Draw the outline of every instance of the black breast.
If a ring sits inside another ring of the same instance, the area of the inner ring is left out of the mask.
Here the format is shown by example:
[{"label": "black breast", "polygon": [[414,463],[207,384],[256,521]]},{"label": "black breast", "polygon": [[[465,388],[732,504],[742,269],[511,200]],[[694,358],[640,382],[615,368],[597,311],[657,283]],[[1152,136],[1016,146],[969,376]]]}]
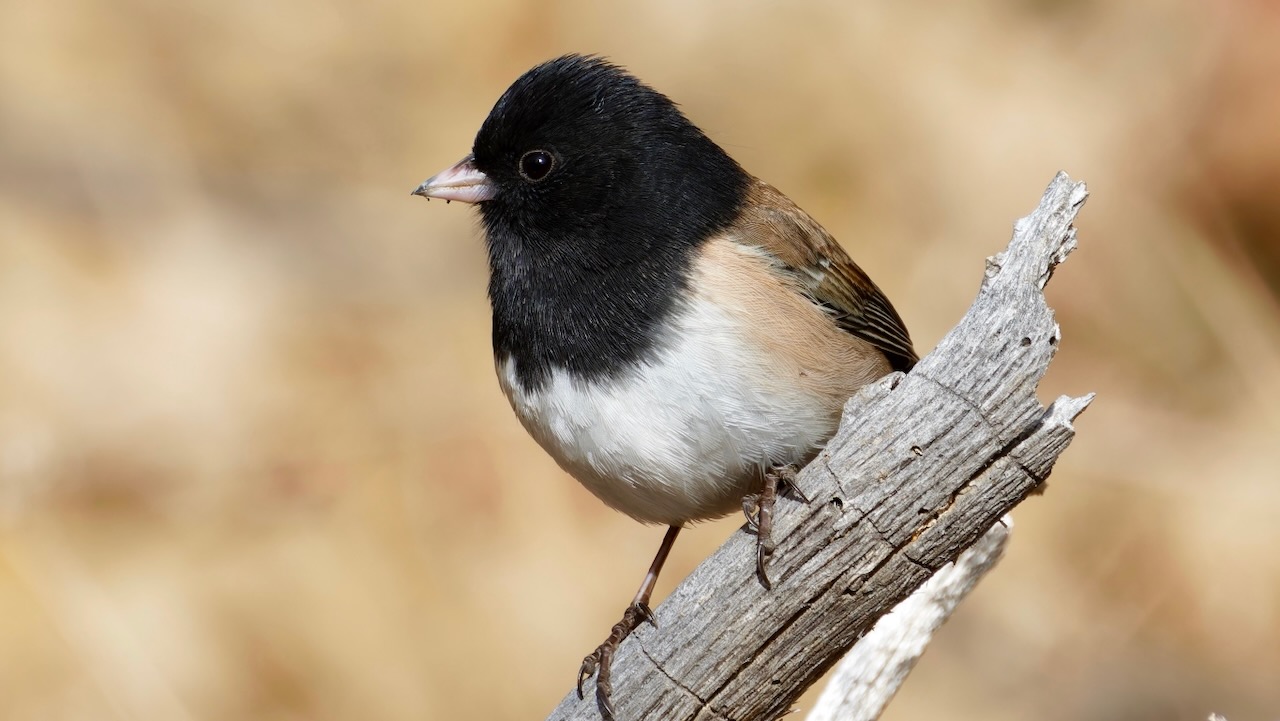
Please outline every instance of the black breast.
[{"label": "black breast", "polygon": [[491,274],[489,293],[493,311],[493,345],[496,358],[513,357],[518,381],[529,391],[545,383],[554,367],[584,380],[600,380],[617,376],[652,356],[662,340],[664,324],[670,320],[688,283],[688,270],[697,242],[674,243],[670,236],[638,255],[609,249],[615,242],[598,249],[585,241],[550,243],[490,230],[489,238]]}]

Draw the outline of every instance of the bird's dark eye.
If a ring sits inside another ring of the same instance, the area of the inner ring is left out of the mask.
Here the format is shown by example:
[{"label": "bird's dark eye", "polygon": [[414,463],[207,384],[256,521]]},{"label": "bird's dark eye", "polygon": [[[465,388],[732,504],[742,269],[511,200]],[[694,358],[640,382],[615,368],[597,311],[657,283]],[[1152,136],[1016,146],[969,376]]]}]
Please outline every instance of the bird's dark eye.
[{"label": "bird's dark eye", "polygon": [[542,180],[548,175],[555,165],[554,157],[549,152],[542,150],[534,150],[525,153],[521,158],[519,164],[519,171],[522,177],[531,182],[538,182]]}]

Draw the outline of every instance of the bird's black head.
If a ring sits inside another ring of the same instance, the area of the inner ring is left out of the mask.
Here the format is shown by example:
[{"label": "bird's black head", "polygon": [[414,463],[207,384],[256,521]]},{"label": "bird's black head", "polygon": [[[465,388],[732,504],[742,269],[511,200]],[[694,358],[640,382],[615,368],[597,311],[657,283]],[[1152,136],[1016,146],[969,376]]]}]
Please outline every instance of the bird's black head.
[{"label": "bird's black head", "polygon": [[747,176],[733,160],[682,115],[673,102],[615,65],[596,57],[569,55],[541,64],[526,72],[502,95],[480,129],[473,145],[474,165],[494,184],[495,196],[480,207],[491,241],[507,236],[545,252],[602,253],[595,261],[624,261],[667,245],[694,243],[732,221],[745,191]]},{"label": "bird's black head", "polygon": [[525,73],[502,95],[479,130],[471,156],[420,185],[415,194],[478,204],[485,224],[491,271],[489,292],[493,307],[495,354],[515,360],[521,381],[530,387],[544,381],[555,367],[585,379],[622,373],[659,346],[664,324],[687,286],[693,251],[736,219],[751,179],[737,164],[683,115],[675,104],[618,67],[596,57],[569,55],[542,64]]}]

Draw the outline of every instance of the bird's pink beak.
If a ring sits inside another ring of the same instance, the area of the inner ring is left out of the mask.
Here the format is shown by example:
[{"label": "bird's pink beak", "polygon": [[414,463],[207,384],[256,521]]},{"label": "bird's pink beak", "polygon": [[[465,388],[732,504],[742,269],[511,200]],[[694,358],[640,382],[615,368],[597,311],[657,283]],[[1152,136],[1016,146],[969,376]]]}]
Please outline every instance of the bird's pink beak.
[{"label": "bird's pink beak", "polygon": [[455,200],[467,203],[479,203],[493,199],[497,193],[497,189],[486,175],[475,167],[473,155],[468,155],[461,161],[423,182],[412,193],[429,199],[434,198],[450,201]]}]

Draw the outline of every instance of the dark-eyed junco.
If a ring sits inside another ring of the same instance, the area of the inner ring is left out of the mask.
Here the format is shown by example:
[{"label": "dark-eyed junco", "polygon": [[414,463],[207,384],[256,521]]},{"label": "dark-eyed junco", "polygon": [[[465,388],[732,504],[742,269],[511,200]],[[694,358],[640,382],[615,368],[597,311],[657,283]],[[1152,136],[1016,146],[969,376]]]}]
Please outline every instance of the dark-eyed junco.
[{"label": "dark-eyed junco", "polygon": [[525,72],[501,97],[479,129],[470,156],[418,186],[414,195],[478,204],[487,239],[495,358],[500,385],[525,428],[562,467],[605,503],[643,522],[670,526],[652,566],[625,616],[601,646],[583,661],[578,684],[597,671],[597,697],[603,715],[611,717],[609,668],[613,653],[627,634],[650,615],[647,605],[657,575],[682,525],[744,509],[758,536],[758,575],[767,586],[773,504],[789,470],[812,459],[836,430],[843,404],[857,389],[895,370],[908,371],[917,360],[908,332],[888,299],[818,223],[775,188],[751,176],[681,113],[672,101],[604,59],[570,54]]}]

